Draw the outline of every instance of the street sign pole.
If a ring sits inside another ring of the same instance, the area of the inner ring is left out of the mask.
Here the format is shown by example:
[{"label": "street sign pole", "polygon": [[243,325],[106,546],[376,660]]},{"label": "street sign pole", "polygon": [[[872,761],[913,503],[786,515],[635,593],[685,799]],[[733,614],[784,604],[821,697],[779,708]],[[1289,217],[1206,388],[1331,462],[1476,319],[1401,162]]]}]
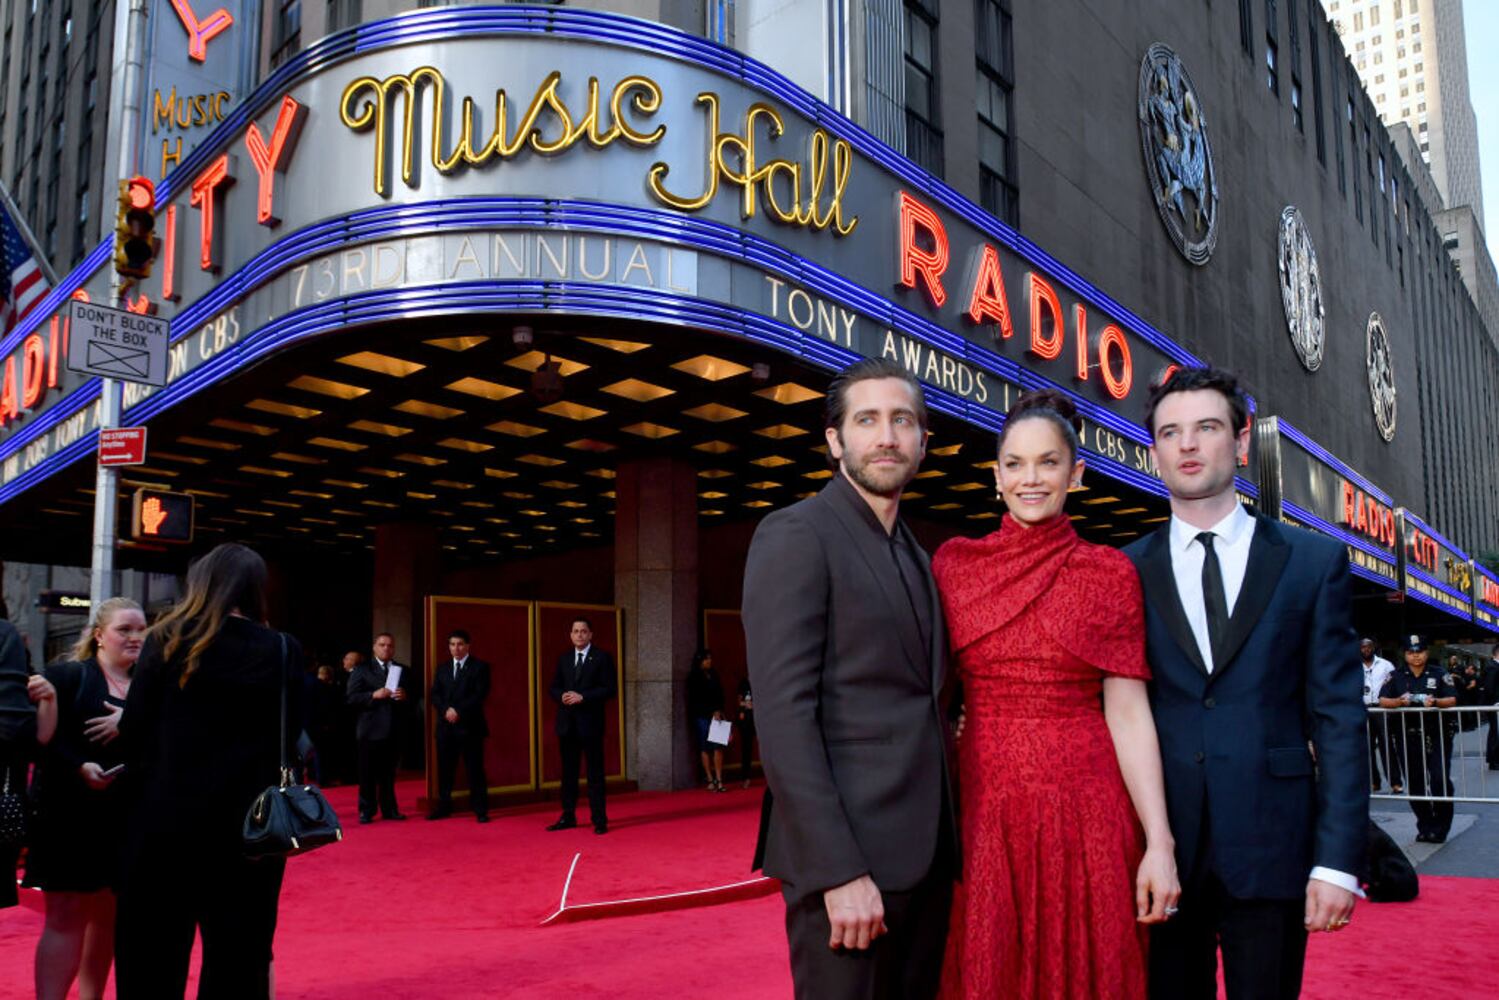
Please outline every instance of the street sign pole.
[{"label": "street sign pole", "polygon": [[[147,0],[128,0],[124,50],[117,61],[114,75],[119,84],[120,116],[111,124],[120,129],[119,144],[118,176],[122,178],[134,175],[138,156],[137,147],[143,97],[141,92],[142,62],[147,21]],[[114,569],[117,534],[117,501],[118,470],[113,467],[98,465],[96,479],[94,525],[90,582],[90,597],[93,608],[98,608],[103,601],[115,596]],[[120,426],[123,386],[118,379],[104,377],[101,386],[100,430]],[[124,293],[120,276],[116,273],[112,286],[112,303],[119,303]]]},{"label": "street sign pole", "polygon": [[[103,602],[114,596],[114,560],[117,538],[117,502],[118,468],[100,463],[97,467],[94,518],[94,533],[90,582],[91,608],[99,608]],[[105,377],[102,381],[101,398],[100,431],[120,425],[123,385],[120,380]]]}]

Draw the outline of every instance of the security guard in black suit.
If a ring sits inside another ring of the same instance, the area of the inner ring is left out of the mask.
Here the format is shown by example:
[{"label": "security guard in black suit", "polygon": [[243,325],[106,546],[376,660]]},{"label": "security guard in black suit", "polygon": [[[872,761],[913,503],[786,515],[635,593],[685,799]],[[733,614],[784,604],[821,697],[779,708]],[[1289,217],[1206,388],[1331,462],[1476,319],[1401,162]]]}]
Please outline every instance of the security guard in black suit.
[{"label": "security guard in black suit", "polygon": [[[409,696],[410,677],[407,668],[393,661],[394,639],[390,633],[382,632],[374,639],[372,660],[355,666],[349,678],[346,691],[347,704],[358,711],[355,728],[359,782],[358,807],[360,824],[372,823],[377,807],[385,820],[405,820],[397,805],[395,786],[402,709]],[[394,690],[388,684],[391,666],[401,671]]]},{"label": "security guard in black suit", "polygon": [[465,630],[455,629],[449,634],[448,645],[451,658],[437,664],[429,697],[435,715],[438,782],[438,802],[428,815],[429,820],[442,819],[452,814],[451,795],[458,757],[462,756],[470,787],[470,803],[479,823],[488,823],[487,781],[484,765],[484,742],[489,733],[483,707],[490,691],[490,668],[488,663],[470,655],[470,636]]},{"label": "security guard in black suit", "polygon": [[[1404,648],[1405,665],[1396,669],[1381,691],[1379,704],[1385,708],[1403,709],[1396,731],[1402,738],[1409,795],[1449,796],[1453,794],[1451,767],[1456,715],[1445,716],[1433,710],[1457,705],[1457,690],[1453,679],[1441,665],[1428,664],[1429,651],[1426,636],[1412,634],[1406,637]],[[1454,808],[1452,801],[1438,802],[1412,800],[1410,804],[1418,825],[1417,842],[1445,843],[1453,820]]]},{"label": "security guard in black suit", "polygon": [[593,647],[591,622],[579,616],[571,622],[570,636],[573,648],[559,655],[549,694],[559,705],[556,722],[562,761],[561,794],[562,813],[558,820],[546,828],[555,831],[576,826],[575,809],[577,800],[580,758],[586,754],[590,816],[596,835],[606,833],[604,740],[607,702],[617,696],[616,664],[610,653]]}]

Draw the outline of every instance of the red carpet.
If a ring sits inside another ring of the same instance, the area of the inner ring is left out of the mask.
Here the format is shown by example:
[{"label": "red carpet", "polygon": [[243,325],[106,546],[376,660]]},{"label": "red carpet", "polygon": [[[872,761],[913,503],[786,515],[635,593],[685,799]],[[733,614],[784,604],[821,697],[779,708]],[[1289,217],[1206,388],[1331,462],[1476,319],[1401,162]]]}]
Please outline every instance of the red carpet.
[{"label": "red carpet", "polygon": [[[588,827],[548,834],[541,828],[555,816],[555,807],[532,807],[496,815],[486,827],[466,818],[350,826],[344,843],[290,861],[276,943],[279,997],[324,1000],[445,997],[777,998],[790,996],[779,895],[762,884],[644,904],[633,904],[540,925],[555,912],[574,856],[580,854],[569,891],[568,906],[679,894],[747,881],[760,795],[755,792],[640,793],[611,799],[611,834],[597,838]],[[1310,1000],[1487,995],[1499,972],[1499,958],[1483,942],[1499,941],[1499,880],[1425,878],[1420,899],[1410,904],[1362,905],[1350,930],[1313,939],[1305,995]],[[23,906],[0,912],[0,999],[30,997],[32,954],[42,921],[37,911]],[[1414,939],[1437,940],[1456,927],[1469,944],[1441,961],[1406,961]],[[328,794],[342,816],[354,817],[352,789],[334,789]],[[415,782],[401,788],[404,807],[412,811],[419,786]]]}]

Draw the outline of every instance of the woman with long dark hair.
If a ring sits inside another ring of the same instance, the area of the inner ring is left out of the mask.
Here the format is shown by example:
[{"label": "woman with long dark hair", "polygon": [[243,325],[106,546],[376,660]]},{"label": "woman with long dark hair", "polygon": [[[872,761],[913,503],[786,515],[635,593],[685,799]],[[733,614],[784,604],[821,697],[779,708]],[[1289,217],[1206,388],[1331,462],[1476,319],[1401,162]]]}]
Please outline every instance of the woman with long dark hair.
[{"label": "woman with long dark hair", "polygon": [[103,997],[114,955],[115,889],[129,801],[129,777],[120,770],[123,758],[117,737],[119,721],[148,626],[141,606],[129,598],[117,597],[102,602],[67,659],[47,666],[43,672],[51,694],[38,702],[39,742],[45,743],[31,793],[36,811],[24,885],[43,890],[46,906],[45,925],[36,950],[35,975],[37,1000],[64,1000],[76,977],[83,1000]]},{"label": "woman with long dark hair", "polygon": [[711,742],[709,736],[712,723],[721,720],[724,706],[724,693],[721,680],[713,666],[711,651],[705,648],[696,651],[686,685],[689,718],[693,737],[710,790],[717,792],[726,791],[723,782],[723,761],[724,745]]},{"label": "woman with long dark hair", "polygon": [[1146,926],[1166,919],[1180,892],[1165,802],[1160,753],[1147,693],[1143,599],[1137,573],[1124,553],[1079,539],[1065,510],[1066,495],[1079,485],[1085,467],[1079,452],[1081,421],[1071,400],[1053,389],[1025,392],[1010,409],[997,444],[996,493],[1007,510],[999,530],[981,539],[953,539],[940,547],[932,563],[964,692],[967,725],[959,749],[963,881],[954,901],[943,987],[944,998],[1042,998],[1144,1000]]},{"label": "woman with long dark hair", "polygon": [[118,910],[116,954],[118,997],[158,999],[183,996],[195,931],[202,935],[199,998],[267,997],[284,859],[248,860],[243,853],[242,831],[246,813],[258,794],[280,778],[280,700],[285,692],[289,719],[300,719],[302,649],[296,641],[266,626],[266,565],[256,552],[233,543],[218,546],[189,568],[184,599],[152,628],[137,666],[120,727],[129,767],[140,780],[140,802],[130,827]]}]

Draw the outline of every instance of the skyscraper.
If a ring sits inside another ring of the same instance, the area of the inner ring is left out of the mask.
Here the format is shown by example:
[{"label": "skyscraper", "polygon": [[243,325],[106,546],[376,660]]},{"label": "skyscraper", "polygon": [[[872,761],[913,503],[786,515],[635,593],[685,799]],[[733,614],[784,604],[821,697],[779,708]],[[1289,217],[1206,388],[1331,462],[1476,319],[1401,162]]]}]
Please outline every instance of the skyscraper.
[{"label": "skyscraper", "polygon": [[1383,122],[1387,125],[1405,121],[1410,127],[1444,202],[1433,210],[1469,205],[1480,220],[1483,216],[1476,117],[1470,100],[1461,0],[1322,0]]}]

